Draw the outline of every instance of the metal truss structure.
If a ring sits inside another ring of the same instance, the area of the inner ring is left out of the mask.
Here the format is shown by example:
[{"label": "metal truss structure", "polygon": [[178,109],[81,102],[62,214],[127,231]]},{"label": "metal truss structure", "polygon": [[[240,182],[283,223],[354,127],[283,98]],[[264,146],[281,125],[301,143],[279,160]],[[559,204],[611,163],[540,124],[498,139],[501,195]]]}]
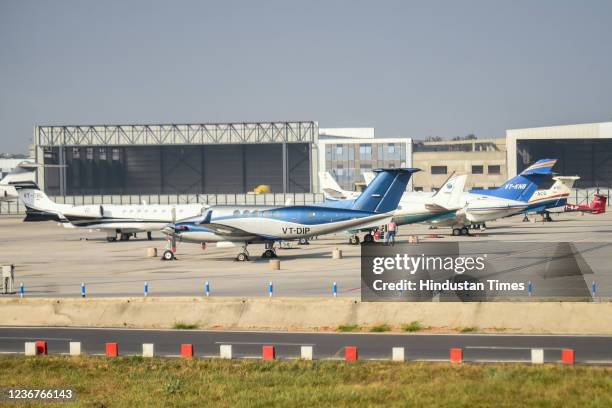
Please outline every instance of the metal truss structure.
[{"label": "metal truss structure", "polygon": [[318,123],[313,121],[304,122],[276,122],[177,124],[108,125],[41,126],[35,127],[35,137],[36,145],[40,147],[67,146],[173,145],[234,144],[289,143],[315,143],[318,137]]}]

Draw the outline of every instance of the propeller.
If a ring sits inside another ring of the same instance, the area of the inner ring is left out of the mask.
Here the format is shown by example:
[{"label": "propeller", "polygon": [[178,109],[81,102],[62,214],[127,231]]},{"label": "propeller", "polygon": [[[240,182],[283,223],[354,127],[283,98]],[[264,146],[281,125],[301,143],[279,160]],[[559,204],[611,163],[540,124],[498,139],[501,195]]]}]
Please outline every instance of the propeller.
[{"label": "propeller", "polygon": [[171,210],[172,220],[172,228],[174,233],[171,236],[171,249],[173,253],[176,253],[176,206],[173,206]]}]

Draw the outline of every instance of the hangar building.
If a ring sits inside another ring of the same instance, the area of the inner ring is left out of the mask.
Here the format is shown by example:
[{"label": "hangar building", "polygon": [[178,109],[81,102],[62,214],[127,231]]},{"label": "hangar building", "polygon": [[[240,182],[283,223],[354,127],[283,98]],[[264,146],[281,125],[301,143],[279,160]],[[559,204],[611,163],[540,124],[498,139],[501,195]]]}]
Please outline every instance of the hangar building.
[{"label": "hangar building", "polygon": [[558,158],[559,161],[553,170],[564,175],[578,175],[582,178],[574,185],[578,188],[585,188],[612,187],[612,121],[602,123],[594,123],[506,130],[508,175],[512,177],[521,171],[530,163],[540,158]]},{"label": "hangar building", "polygon": [[70,126],[37,126],[34,132],[36,163],[58,166],[38,168],[37,181],[49,195],[83,195],[168,194],[200,194],[247,193],[259,185],[269,185],[272,191],[278,193],[307,193],[317,191],[316,162],[312,160],[318,136],[318,123],[310,121],[304,122],[209,123],[195,124],[165,124]]}]

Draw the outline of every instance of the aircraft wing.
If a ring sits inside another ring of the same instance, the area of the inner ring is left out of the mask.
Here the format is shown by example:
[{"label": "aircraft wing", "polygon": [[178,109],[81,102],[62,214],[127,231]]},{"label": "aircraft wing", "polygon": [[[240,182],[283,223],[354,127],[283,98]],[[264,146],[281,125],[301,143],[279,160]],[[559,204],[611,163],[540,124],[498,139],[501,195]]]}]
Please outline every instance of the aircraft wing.
[{"label": "aircraft wing", "polygon": [[436,204],[425,204],[425,208],[429,211],[436,214],[439,213],[451,212],[456,211],[462,207],[452,208],[447,208],[443,206]]},{"label": "aircraft wing", "polygon": [[250,233],[241,229],[221,224],[215,223],[203,223],[199,225],[206,227],[205,228],[209,229],[217,235],[227,237],[235,238],[248,237],[252,237],[257,234]]}]

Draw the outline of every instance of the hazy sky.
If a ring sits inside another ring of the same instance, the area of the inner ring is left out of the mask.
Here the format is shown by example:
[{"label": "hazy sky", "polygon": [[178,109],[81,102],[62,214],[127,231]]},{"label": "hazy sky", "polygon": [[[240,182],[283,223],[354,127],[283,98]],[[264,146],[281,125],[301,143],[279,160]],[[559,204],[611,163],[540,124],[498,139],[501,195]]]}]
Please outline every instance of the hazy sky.
[{"label": "hazy sky", "polygon": [[302,120],[317,120],[321,127],[375,126],[378,136],[423,138],[429,136],[449,137],[474,133],[480,137],[503,137],[507,128],[514,128],[612,120],[612,1],[396,1],[170,1],[42,1],[0,0],[0,151],[25,152],[36,124],[71,124]]}]

